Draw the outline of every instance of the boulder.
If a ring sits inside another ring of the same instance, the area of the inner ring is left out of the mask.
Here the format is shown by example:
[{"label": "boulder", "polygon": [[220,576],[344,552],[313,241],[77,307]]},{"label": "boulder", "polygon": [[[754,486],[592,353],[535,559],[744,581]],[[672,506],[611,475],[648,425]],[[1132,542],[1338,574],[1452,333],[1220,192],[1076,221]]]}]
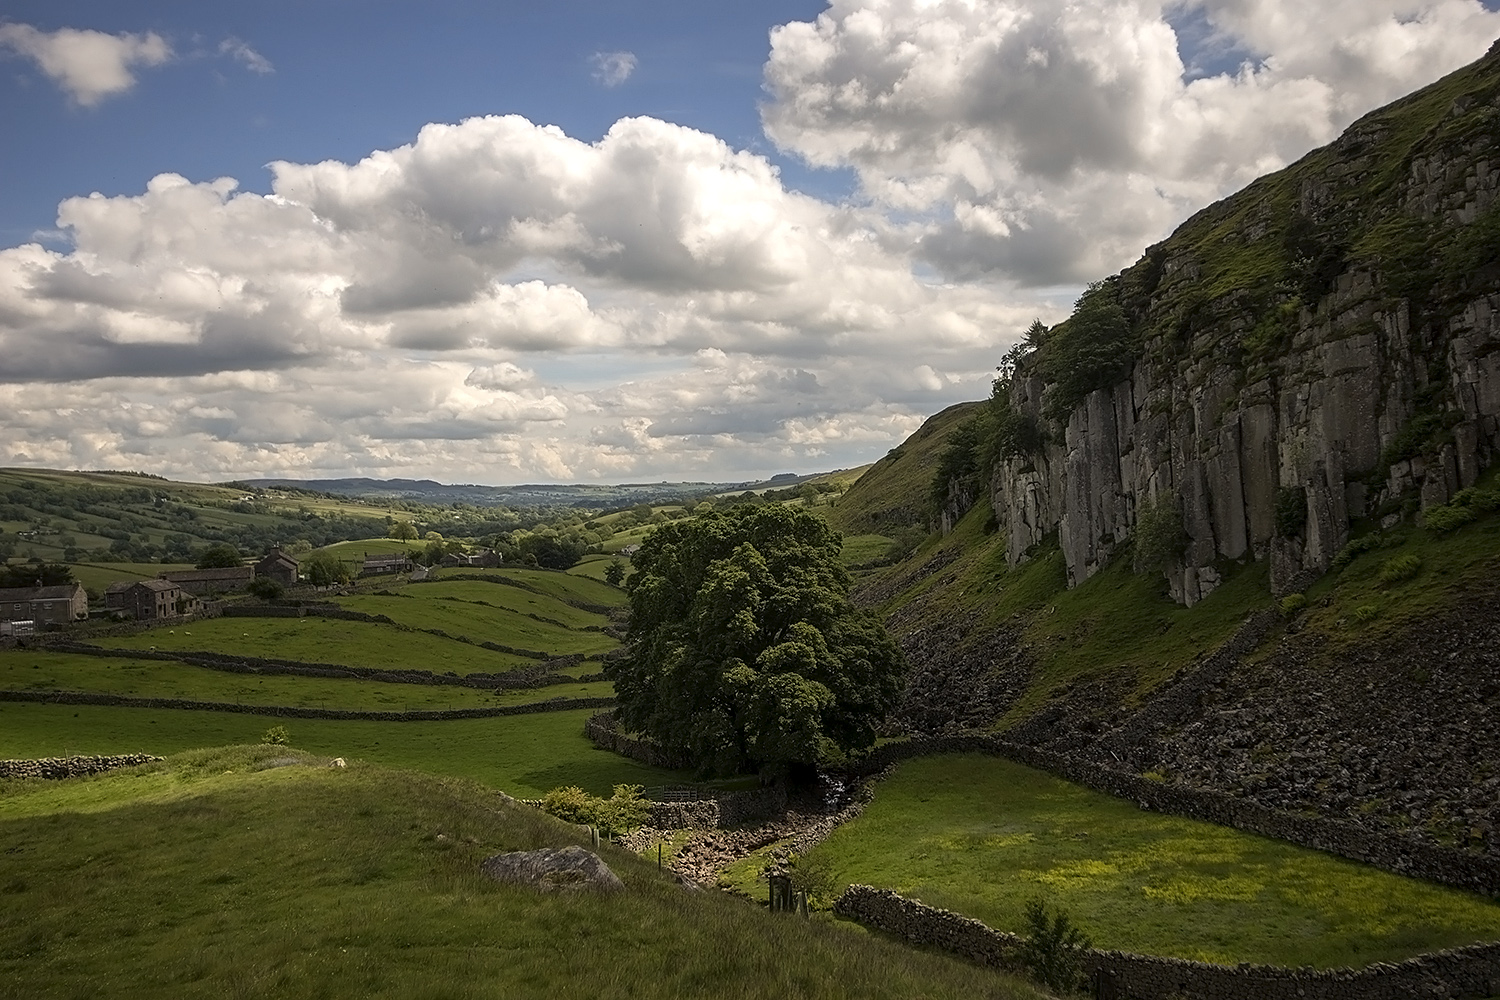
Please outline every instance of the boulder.
[{"label": "boulder", "polygon": [[529,885],[544,891],[591,889],[602,891],[616,891],[624,888],[623,883],[597,855],[581,847],[572,845],[559,849],[540,849],[535,851],[506,853],[489,857],[481,865],[482,872],[488,877],[500,881]]}]

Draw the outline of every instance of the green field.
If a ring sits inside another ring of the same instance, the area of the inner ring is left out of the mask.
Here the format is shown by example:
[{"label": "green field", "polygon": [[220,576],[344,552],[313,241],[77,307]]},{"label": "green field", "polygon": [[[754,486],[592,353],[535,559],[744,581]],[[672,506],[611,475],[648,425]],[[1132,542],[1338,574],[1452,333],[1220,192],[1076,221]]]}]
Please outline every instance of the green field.
[{"label": "green field", "polygon": [[287,720],[225,712],[15,703],[0,703],[0,758],[31,758],[77,754],[145,752],[164,755],[197,748],[256,742],[269,727],[280,722],[290,730],[293,746],[311,752],[472,779],[522,797],[535,797],[561,785],[578,785],[595,794],[608,795],[614,784],[625,782],[650,786],[685,782],[689,774],[649,767],[594,747],[583,735],[583,724],[593,710],[550,712],[485,719],[395,723],[351,720]]},{"label": "green field", "polygon": [[120,581],[133,582],[138,580],[155,578],[163,571],[192,569],[193,565],[189,563],[79,563],[71,565],[74,578],[89,590],[103,592],[109,585]]},{"label": "green field", "polygon": [[463,687],[392,683],[355,679],[230,673],[171,661],[133,660],[31,650],[0,651],[0,689],[35,691],[76,691],[244,704],[388,711],[427,710],[519,704],[562,698],[610,697],[614,689],[608,681],[493,692]]},{"label": "green field", "polygon": [[1023,931],[1022,906],[1034,896],[1067,910],[1098,947],[1232,964],[1243,961],[1290,966],[1361,966],[1443,948],[1500,938],[1500,903],[1281,842],[1214,825],[1153,813],[1001,759],[977,755],[927,758],[905,762],[880,787],[864,815],[836,830],[815,853],[830,860],[842,883],[869,883],[977,918],[1000,930]]},{"label": "green field", "polygon": [[627,887],[616,895],[549,893],[488,881],[477,871],[482,858],[501,852],[576,843],[579,831],[524,807],[507,805],[479,785],[355,764],[344,770],[274,747],[241,747],[185,754],[165,763],[88,779],[0,786],[0,994],[17,997],[156,997],[629,998],[903,998],[1035,997],[1026,986],[950,958],[914,951],[843,926],[776,916],[714,893],[684,891],[646,861],[607,846],[602,854]]},{"label": "green field", "polygon": [[522,648],[562,652],[602,652],[619,644],[597,631],[583,631],[591,626],[602,627],[611,621],[606,616],[582,610],[558,600],[514,587],[471,581],[411,584],[392,591],[395,596],[379,594],[338,598],[337,604],[369,614],[381,614],[413,627],[442,629],[453,635],[464,635],[476,641],[489,641]]},{"label": "green field", "polygon": [[538,661],[391,625],[307,617],[295,619],[217,618],[169,628],[159,627],[128,636],[99,639],[100,646],[125,649],[194,650],[304,661],[384,668],[401,667],[464,674],[476,672],[502,672],[534,664]]},{"label": "green field", "polygon": [[507,566],[493,569],[452,568],[441,571],[439,580],[456,576],[507,579],[518,582],[538,593],[565,601],[581,602],[587,604],[617,607],[624,605],[626,598],[622,590],[584,575],[565,572]]}]

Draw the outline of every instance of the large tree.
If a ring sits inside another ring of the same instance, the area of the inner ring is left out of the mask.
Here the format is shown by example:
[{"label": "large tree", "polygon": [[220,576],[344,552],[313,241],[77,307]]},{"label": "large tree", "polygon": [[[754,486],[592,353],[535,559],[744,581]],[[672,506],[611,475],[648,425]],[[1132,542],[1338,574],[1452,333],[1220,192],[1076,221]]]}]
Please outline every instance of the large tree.
[{"label": "large tree", "polygon": [[630,653],[605,668],[616,688],[620,719],[627,728],[646,733],[668,749],[686,754],[706,772],[781,774],[798,765],[813,765],[834,753],[870,746],[877,725],[897,701],[905,672],[901,653],[878,620],[849,603],[850,578],[839,561],[841,537],[813,514],[778,504],[737,506],[662,525],[643,542],[633,561],[636,571],[630,580]]}]

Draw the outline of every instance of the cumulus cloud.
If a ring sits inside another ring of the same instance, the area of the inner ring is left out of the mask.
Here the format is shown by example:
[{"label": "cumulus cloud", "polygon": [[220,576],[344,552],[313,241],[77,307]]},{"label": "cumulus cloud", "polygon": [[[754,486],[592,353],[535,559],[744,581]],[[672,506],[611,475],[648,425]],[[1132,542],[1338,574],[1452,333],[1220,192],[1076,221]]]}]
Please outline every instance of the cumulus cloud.
[{"label": "cumulus cloud", "polygon": [[[762,120],[773,141],[818,166],[853,166],[867,195],[902,213],[926,213],[925,224],[913,231],[928,258],[957,277],[997,272],[1039,284],[1082,280],[1116,269],[1191,211],[1333,138],[1354,117],[1481,55],[1500,28],[1500,16],[1473,0],[1346,0],[1317,6],[1288,0],[1084,0],[1064,5],[1035,0],[835,0],[818,19],[774,28]],[[1220,50],[1250,52],[1251,58],[1230,72],[1194,78],[1184,65],[1170,17],[1188,12],[1202,16]]]},{"label": "cumulus cloud", "polygon": [[[1473,0],[1335,0],[1334,14],[1281,0],[1078,0],[835,0],[818,20],[774,31],[763,118],[770,137],[815,165],[854,167],[865,197],[834,205],[787,188],[771,161],[706,133],[650,118],[624,118],[591,143],[513,115],[425,126],[411,143],[350,162],[272,162],[270,194],[243,191],[235,180],[155,176],[135,195],[70,197],[57,210],[64,245],[31,243],[0,250],[0,411],[8,415],[0,462],[138,468],[189,476],[369,474],[500,482],[522,479],[728,479],[870,461],[946,404],[986,396],[995,362],[1034,317],[1058,320],[1070,297],[1054,287],[1096,278],[1126,263],[1193,209],[1333,136],[1352,117],[1477,55],[1500,28]],[[1176,28],[1187,17],[1216,61],[1184,60]],[[1330,41],[1314,18],[1341,18],[1341,35]],[[220,51],[256,69],[234,38]],[[1223,53],[1244,54],[1225,71]]]},{"label": "cumulus cloud", "polygon": [[274,73],[274,67],[271,62],[241,39],[231,36],[220,43],[218,51],[222,55],[226,55],[243,65],[252,72],[263,75]]},{"label": "cumulus cloud", "polygon": [[128,91],[137,81],[131,69],[139,66],[150,67],[163,64],[174,56],[172,48],[161,36],[153,32],[142,34],[125,33],[114,35],[94,30],[67,28],[47,33],[27,24],[0,24],[0,46],[32,60],[79,105],[91,108],[107,97]]},{"label": "cumulus cloud", "polygon": [[612,88],[623,83],[632,75],[638,64],[637,56],[627,51],[613,51],[611,52],[596,52],[590,58],[594,79],[606,87]]},{"label": "cumulus cloud", "polygon": [[[884,453],[891,432],[964,395],[983,395],[992,359],[1045,305],[1004,299],[979,286],[938,286],[914,276],[907,252],[885,240],[880,219],[789,191],[768,161],[704,133],[646,118],[623,120],[592,144],[512,115],[425,127],[412,144],[351,162],[274,163],[271,194],[246,192],[231,178],[194,182],[172,173],[154,177],[140,194],[67,198],[57,212],[67,249],[28,244],[0,251],[0,378],[13,385],[61,386],[111,412],[81,435],[64,416],[29,401],[28,454],[75,455],[72,463],[166,467],[191,459],[238,474],[302,464],[304,476],[348,453],[343,470],[436,476],[457,457],[526,475],[635,478],[777,471],[828,454]],[[967,381],[939,379],[934,370],[978,373]],[[916,377],[913,353],[930,367]]]}]

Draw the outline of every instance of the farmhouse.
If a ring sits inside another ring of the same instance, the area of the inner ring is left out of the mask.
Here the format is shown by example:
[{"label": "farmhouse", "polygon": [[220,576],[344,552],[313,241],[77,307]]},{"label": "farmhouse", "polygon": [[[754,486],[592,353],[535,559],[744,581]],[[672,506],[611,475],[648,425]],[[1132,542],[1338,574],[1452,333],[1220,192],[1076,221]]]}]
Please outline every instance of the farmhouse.
[{"label": "farmhouse", "polygon": [[267,578],[286,586],[292,586],[297,582],[299,573],[299,564],[297,560],[286,554],[278,547],[273,547],[267,555],[254,565],[254,575],[258,578]]},{"label": "farmhouse", "polygon": [[255,567],[247,565],[235,567],[211,568],[161,572],[158,577],[176,584],[184,591],[197,595],[245,589],[255,577]]},{"label": "farmhouse", "polygon": [[365,553],[361,571],[361,575],[391,574],[409,572],[412,568],[412,561],[407,553],[389,553],[372,555]]},{"label": "farmhouse", "polygon": [[195,605],[197,600],[185,595],[178,584],[161,578],[135,581],[122,581],[109,585],[105,594],[106,610],[128,614],[140,622],[174,617],[186,609],[189,601]]},{"label": "farmhouse", "polygon": [[72,584],[26,588],[0,588],[0,621],[8,622],[32,621],[38,629],[51,624],[63,624],[88,618],[88,602],[86,592],[81,584]]}]

